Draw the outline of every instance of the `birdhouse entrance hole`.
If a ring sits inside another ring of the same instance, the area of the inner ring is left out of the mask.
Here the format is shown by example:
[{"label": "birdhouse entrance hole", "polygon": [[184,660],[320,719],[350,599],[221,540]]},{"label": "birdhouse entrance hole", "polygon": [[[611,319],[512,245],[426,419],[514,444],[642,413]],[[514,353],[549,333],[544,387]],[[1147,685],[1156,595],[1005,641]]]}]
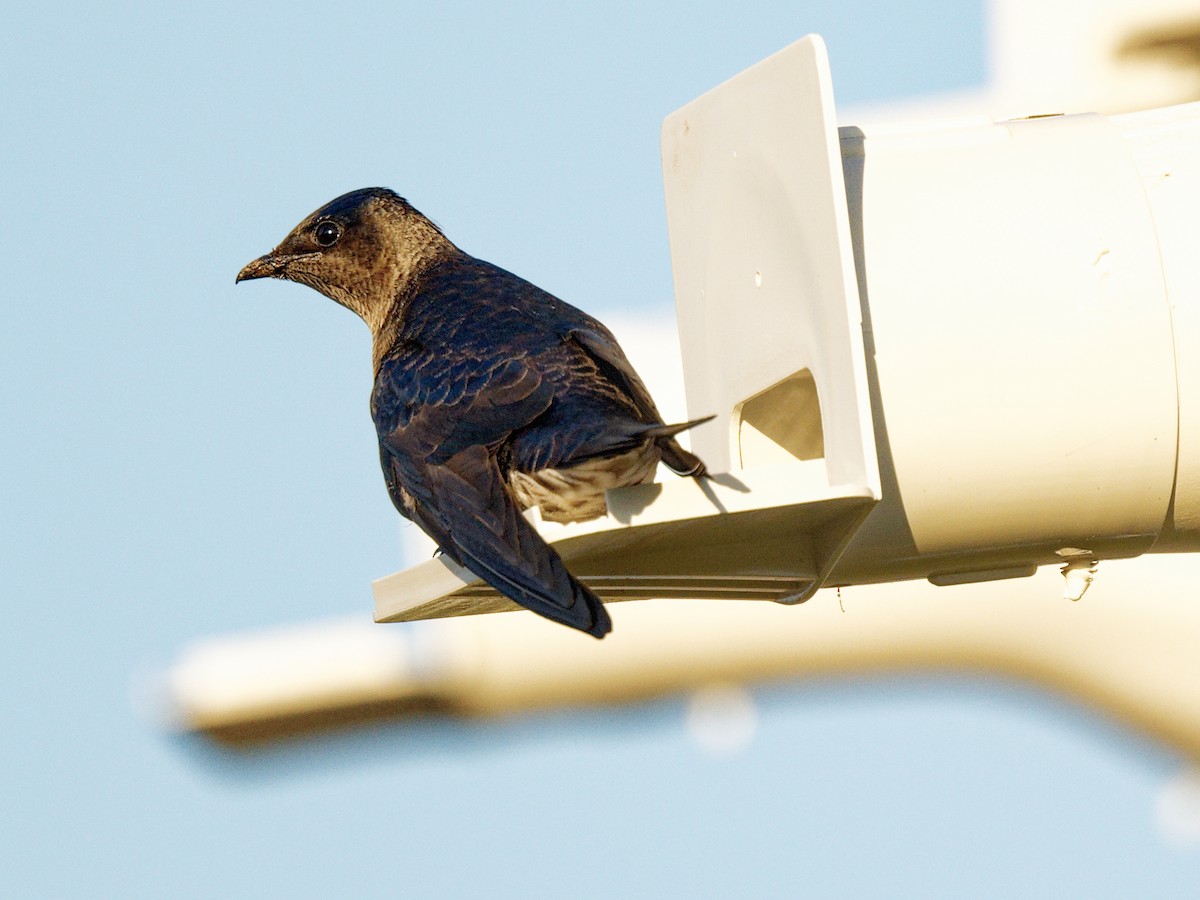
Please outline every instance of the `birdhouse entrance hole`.
[{"label": "birdhouse entrance hole", "polygon": [[734,412],[738,426],[738,445],[741,469],[785,463],[794,460],[821,460],[825,454],[820,405],[816,384],[811,371],[803,369],[746,401]]}]

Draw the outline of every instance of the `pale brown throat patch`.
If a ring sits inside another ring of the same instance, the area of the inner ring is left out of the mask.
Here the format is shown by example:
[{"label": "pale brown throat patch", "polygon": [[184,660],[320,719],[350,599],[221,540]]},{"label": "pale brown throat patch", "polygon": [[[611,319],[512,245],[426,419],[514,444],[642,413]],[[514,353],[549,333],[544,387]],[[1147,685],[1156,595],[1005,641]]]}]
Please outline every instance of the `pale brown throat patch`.
[{"label": "pale brown throat patch", "polygon": [[637,449],[621,455],[594,458],[569,468],[540,470],[530,473],[510,472],[509,483],[514,495],[523,508],[538,506],[544,520],[556,522],[579,522],[599,517],[607,513],[605,490],[642,483],[652,479],[660,459],[659,449],[652,440]]}]

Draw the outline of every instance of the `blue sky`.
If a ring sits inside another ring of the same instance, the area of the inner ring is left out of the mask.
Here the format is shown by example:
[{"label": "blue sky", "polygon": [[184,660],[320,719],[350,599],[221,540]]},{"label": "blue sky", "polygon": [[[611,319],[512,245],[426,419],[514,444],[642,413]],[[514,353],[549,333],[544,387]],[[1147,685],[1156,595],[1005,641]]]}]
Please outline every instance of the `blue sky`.
[{"label": "blue sky", "polygon": [[367,329],[345,310],[294,284],[233,285],[239,266],[273,246],[303,215],[343,191],[375,183],[394,187],[442,225],[455,242],[600,315],[669,312],[672,294],[658,151],[661,118],[707,89],[810,31],[825,36],[842,106],[980,84],[985,77],[984,11],[977,2],[863,2],[525,4],[205,4],[192,7],[28,4],[8,14],[0,40],[0,194],[5,226],[0,378],[0,576],[5,614],[0,634],[0,883],[8,897],[773,896],[1188,896],[1200,878],[1200,858],[1164,845],[1151,820],[1155,793],[1182,763],[1167,751],[1027,690],[951,678],[761,687],[759,734],[747,752],[729,760],[708,758],[685,736],[683,701],[487,725],[391,726],[236,761],[164,738],[134,713],[129,685],[196,637],[372,609],[368,582],[399,567],[399,525],[382,486],[367,408],[370,373]]}]

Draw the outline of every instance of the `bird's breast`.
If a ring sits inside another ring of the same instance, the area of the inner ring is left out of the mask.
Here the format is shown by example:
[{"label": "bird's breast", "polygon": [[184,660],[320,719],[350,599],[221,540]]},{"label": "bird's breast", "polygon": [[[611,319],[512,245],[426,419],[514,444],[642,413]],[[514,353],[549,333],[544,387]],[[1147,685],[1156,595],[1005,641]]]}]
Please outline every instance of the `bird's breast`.
[{"label": "bird's breast", "polygon": [[591,458],[573,466],[555,469],[547,468],[527,473],[513,470],[509,474],[509,484],[518,502],[525,508],[536,506],[540,508],[543,519],[556,522],[584,521],[604,515],[607,511],[605,491],[614,488],[643,483],[651,479],[660,460],[660,452],[653,441],[648,441],[637,449],[618,455]]}]

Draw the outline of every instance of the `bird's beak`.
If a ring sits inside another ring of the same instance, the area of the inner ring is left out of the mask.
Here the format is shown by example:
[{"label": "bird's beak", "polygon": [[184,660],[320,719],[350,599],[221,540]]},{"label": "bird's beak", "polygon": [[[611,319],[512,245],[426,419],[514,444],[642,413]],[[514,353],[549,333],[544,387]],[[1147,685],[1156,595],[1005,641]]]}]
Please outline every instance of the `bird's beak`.
[{"label": "bird's beak", "polygon": [[242,281],[275,276],[281,274],[285,267],[286,259],[281,259],[270,252],[252,261],[242,268],[235,279],[235,284]]}]

